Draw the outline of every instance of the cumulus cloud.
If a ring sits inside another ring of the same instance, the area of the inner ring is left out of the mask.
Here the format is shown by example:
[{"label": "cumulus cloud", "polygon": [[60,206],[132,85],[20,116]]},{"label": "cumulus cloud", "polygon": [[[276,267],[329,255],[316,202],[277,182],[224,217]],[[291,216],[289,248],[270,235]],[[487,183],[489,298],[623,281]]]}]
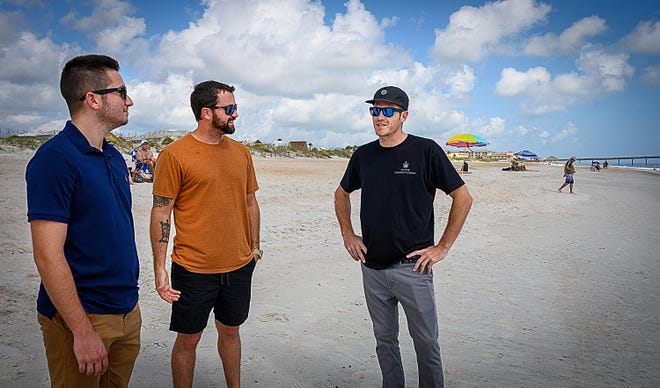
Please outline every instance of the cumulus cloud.
[{"label": "cumulus cloud", "polygon": [[577,51],[587,43],[589,38],[602,34],[607,28],[605,20],[597,16],[592,16],[578,20],[571,26],[558,35],[553,33],[548,33],[544,35],[531,37],[525,45],[524,50],[525,54],[529,55],[546,57],[551,56],[557,53],[565,53]]},{"label": "cumulus cloud", "polygon": [[498,117],[494,117],[484,121],[480,120],[475,121],[474,126],[478,134],[483,135],[486,139],[490,138],[507,133],[506,122],[505,118]]},{"label": "cumulus cloud", "polygon": [[647,84],[653,86],[660,86],[660,66],[651,66],[645,68],[641,77],[641,80]]},{"label": "cumulus cloud", "polygon": [[520,32],[544,21],[551,9],[549,5],[531,0],[503,0],[485,4],[481,7],[465,6],[451,15],[449,25],[443,30],[435,29],[435,42],[432,53],[437,60],[476,62],[493,52],[500,50],[506,43],[507,39],[516,37]]},{"label": "cumulus cloud", "polygon": [[82,16],[72,11],[61,19],[61,23],[69,27],[87,34],[96,44],[96,49],[100,52],[119,57],[128,56],[132,54],[143,55],[148,45],[141,37],[146,31],[145,19],[128,16],[135,13],[135,8],[127,2],[119,0],[98,0],[94,5],[90,16]]},{"label": "cumulus cloud", "polygon": [[0,115],[3,119],[2,126],[19,129],[32,130],[48,116],[56,115],[66,108],[59,91],[59,74],[66,58],[79,50],[76,46],[56,45],[50,38],[39,38],[31,32],[18,32],[7,40],[0,41],[0,97]]},{"label": "cumulus cloud", "polygon": [[645,54],[660,54],[660,21],[650,22],[649,20],[638,24],[633,32],[622,39],[624,44],[631,52]]},{"label": "cumulus cloud", "polygon": [[[409,56],[393,55],[393,51],[384,45],[384,32],[380,22],[357,0],[346,2],[346,13],[336,15],[331,26],[323,24],[324,10],[320,3],[297,0],[287,2],[275,1],[262,1],[249,3],[221,0],[210,3],[202,18],[183,31],[169,33],[162,39],[152,65],[160,73],[191,71],[196,79],[215,78],[220,71],[225,79],[240,79],[243,86],[251,91],[264,90],[274,95],[284,94],[302,96],[310,96],[320,90],[332,92],[360,92],[359,87],[370,70],[379,67],[404,67],[412,62]],[[235,14],[245,15],[241,18],[226,17]],[[223,48],[227,46],[219,42],[231,42],[231,47]]]},{"label": "cumulus cloud", "polygon": [[577,71],[557,74],[554,78],[545,67],[537,67],[522,71],[510,67],[503,69],[495,88],[496,94],[505,97],[519,97],[524,99],[520,106],[522,111],[527,114],[540,115],[558,111],[566,111],[569,106],[577,102],[601,97],[622,91],[626,85],[626,81],[632,77],[634,69],[628,62],[628,55],[624,54],[608,53],[603,48],[594,46],[585,46],[576,62]]},{"label": "cumulus cloud", "polygon": [[458,71],[453,73],[447,78],[446,82],[450,87],[452,93],[466,93],[471,91],[474,87],[476,81],[476,77],[473,70],[470,66],[465,65]]}]

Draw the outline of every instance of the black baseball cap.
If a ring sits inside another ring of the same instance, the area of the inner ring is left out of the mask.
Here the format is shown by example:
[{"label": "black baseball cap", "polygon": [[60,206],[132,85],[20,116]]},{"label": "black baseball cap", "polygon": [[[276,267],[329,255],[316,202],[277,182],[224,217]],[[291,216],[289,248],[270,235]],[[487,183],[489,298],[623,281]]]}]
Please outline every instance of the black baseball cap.
[{"label": "black baseball cap", "polygon": [[397,87],[393,86],[386,86],[378,89],[374,95],[373,99],[364,102],[372,104],[376,101],[381,101],[393,103],[400,106],[405,110],[408,110],[409,99],[406,93],[401,89]]}]

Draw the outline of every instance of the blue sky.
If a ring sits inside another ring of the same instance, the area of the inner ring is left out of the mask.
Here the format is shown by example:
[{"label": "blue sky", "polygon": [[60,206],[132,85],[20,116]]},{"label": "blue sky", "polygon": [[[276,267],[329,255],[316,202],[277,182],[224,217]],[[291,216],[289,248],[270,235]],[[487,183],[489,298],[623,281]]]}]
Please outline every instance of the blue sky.
[{"label": "blue sky", "polygon": [[188,103],[192,85],[210,78],[235,85],[240,114],[234,139],[242,140],[305,140],[320,148],[359,145],[375,138],[365,102],[382,85],[397,85],[407,91],[411,99],[409,118],[404,127],[405,132],[433,138],[442,146],[451,135],[465,132],[478,134],[491,142],[487,149],[498,151],[529,149],[542,156],[610,157],[632,155],[660,155],[660,2],[648,0],[627,1],[599,0],[406,1],[352,0],[338,1],[278,0],[135,1],[101,0],[90,1],[0,0],[0,128],[28,132],[60,130],[69,114],[58,90],[59,74],[64,63],[73,56],[86,53],[104,53],[120,60],[121,71],[135,104],[130,111],[130,124],[116,131],[131,134],[170,129],[193,130],[196,124]]}]

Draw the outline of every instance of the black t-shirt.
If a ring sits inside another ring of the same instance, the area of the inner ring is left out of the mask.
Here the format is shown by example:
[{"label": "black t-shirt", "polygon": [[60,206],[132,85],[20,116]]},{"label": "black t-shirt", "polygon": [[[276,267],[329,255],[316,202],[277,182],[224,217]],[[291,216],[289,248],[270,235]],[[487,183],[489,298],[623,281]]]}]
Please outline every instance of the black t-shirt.
[{"label": "black t-shirt", "polygon": [[369,268],[379,269],[386,268],[398,261],[404,259],[405,255],[415,250],[434,245],[434,214],[433,205],[436,189],[440,189],[447,194],[465,184],[462,180],[440,146],[432,140],[409,134],[405,141],[395,147],[387,148],[381,146],[377,140],[359,147],[352,156],[341,182],[341,187],[348,193],[362,189],[360,214],[363,241],[367,247],[366,264]]}]

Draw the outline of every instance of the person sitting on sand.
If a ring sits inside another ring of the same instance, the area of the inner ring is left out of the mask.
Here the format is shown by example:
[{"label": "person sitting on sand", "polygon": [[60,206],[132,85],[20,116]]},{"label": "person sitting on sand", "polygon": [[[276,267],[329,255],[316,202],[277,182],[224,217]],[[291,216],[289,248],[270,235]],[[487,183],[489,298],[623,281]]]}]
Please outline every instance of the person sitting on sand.
[{"label": "person sitting on sand", "polygon": [[147,166],[151,173],[155,172],[156,164],[156,158],[153,153],[149,148],[149,143],[146,139],[141,142],[140,148],[138,148],[136,154],[136,158],[137,162],[141,163]]}]

